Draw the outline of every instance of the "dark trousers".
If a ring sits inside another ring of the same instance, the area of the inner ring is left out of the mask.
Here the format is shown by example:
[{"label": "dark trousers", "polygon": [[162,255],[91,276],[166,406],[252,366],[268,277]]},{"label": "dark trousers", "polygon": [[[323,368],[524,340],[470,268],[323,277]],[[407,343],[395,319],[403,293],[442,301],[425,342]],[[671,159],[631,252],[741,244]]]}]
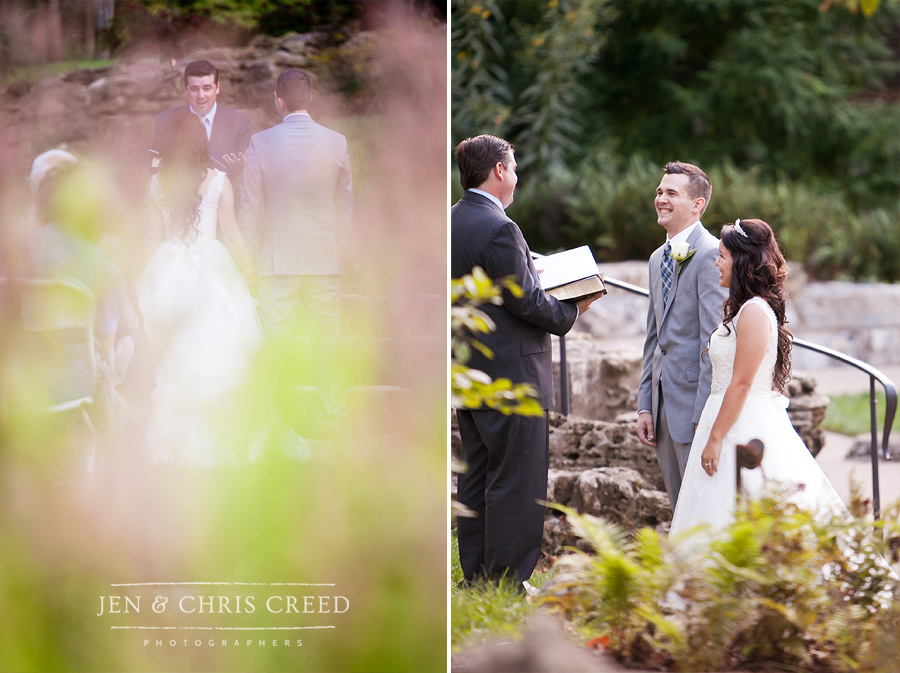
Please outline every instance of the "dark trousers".
[{"label": "dark trousers", "polygon": [[460,563],[467,581],[485,578],[495,581],[505,576],[518,583],[529,579],[539,558],[543,535],[544,507],[536,502],[546,500],[549,451],[549,416],[528,417],[488,410],[470,411],[457,410],[457,417],[462,443],[461,458],[469,468],[458,477],[458,501],[476,513],[476,517],[457,517]]}]

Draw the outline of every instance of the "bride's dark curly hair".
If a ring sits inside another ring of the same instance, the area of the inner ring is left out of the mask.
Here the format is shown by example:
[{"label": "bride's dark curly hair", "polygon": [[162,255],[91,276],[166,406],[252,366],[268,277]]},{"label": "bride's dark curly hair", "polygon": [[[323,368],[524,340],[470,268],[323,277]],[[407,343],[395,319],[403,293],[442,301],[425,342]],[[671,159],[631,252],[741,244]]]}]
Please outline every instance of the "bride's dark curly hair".
[{"label": "bride's dark curly hair", "polygon": [[776,314],[778,332],[778,349],[773,378],[773,388],[783,394],[791,373],[791,354],[792,334],[786,327],[786,298],[785,283],[789,270],[769,224],[759,219],[741,220],[738,225],[746,235],[741,234],[734,225],[724,225],[721,234],[721,241],[731,254],[732,262],[729,296],[724,305],[724,324],[730,335],[730,323],[746,301],[755,296],[763,298]]},{"label": "bride's dark curly hair", "polygon": [[209,145],[203,124],[197,116],[186,110],[176,114],[172,119],[167,135],[160,149],[160,162],[159,177],[162,202],[171,219],[171,224],[175,231],[184,240],[189,241],[196,238],[199,218],[199,207],[202,199],[198,192],[201,183],[206,175],[209,159]]}]

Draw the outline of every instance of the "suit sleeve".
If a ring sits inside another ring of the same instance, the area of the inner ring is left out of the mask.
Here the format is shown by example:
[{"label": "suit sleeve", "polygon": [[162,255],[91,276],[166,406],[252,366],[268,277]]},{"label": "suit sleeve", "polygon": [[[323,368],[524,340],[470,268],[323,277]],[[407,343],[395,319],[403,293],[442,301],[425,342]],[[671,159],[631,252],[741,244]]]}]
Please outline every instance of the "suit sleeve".
[{"label": "suit sleeve", "polygon": [[[647,330],[643,350],[643,363],[639,387],[638,402],[638,410],[652,410],[652,376],[653,358],[658,342],[658,335],[653,291],[651,289],[649,300],[649,305],[647,317]],[[653,288],[652,271],[654,265],[652,255],[650,263],[651,274],[650,287]]]},{"label": "suit sleeve", "polygon": [[246,164],[244,172],[239,220],[239,229],[247,247],[251,258],[255,258],[259,247],[259,236],[260,224],[263,213],[263,200],[262,171],[255,140],[251,139],[249,145]]},{"label": "suit sleeve", "polygon": [[353,222],[354,201],[353,196],[352,173],[349,154],[345,139],[342,144],[342,154],[340,164],[340,171],[335,193],[336,216],[342,235],[349,236]]},{"label": "suit sleeve", "polygon": [[697,262],[701,264],[697,278],[698,286],[698,303],[701,350],[699,375],[697,393],[693,414],[693,423],[698,423],[704,406],[710,392],[712,368],[711,361],[706,350],[711,334],[722,320],[723,314],[723,306],[728,290],[719,285],[717,268],[715,262],[718,255],[718,247],[713,247],[703,252]]},{"label": "suit sleeve", "polygon": [[150,148],[158,152],[160,151],[160,145],[165,133],[166,125],[162,114],[155,116]]},{"label": "suit sleeve", "polygon": [[511,221],[505,221],[497,230],[487,249],[485,257],[486,271],[491,278],[496,279],[512,275],[523,291],[523,296],[517,297],[505,290],[503,307],[506,311],[518,318],[558,336],[566,334],[572,327],[578,314],[578,309],[574,304],[562,302],[547,294],[541,287],[526,243],[517,225]]},{"label": "suit sleeve", "polygon": [[243,153],[247,153],[251,139],[251,128],[249,118],[244,115],[240,115],[241,122],[237,131],[236,140],[236,147],[238,152]]},{"label": "suit sleeve", "polygon": [[[251,138],[251,130],[249,118],[242,114],[237,112],[231,111],[231,118],[233,121],[231,126],[234,130],[234,143],[230,145],[235,153],[247,153]],[[228,167],[226,171],[234,184],[240,185],[246,165],[243,167]]]}]

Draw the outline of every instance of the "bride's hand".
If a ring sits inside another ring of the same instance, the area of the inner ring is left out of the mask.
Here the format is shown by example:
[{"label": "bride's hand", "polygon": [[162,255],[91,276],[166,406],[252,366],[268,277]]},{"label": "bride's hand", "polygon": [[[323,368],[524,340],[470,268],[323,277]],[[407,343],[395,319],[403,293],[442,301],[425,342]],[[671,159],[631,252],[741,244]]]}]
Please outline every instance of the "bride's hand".
[{"label": "bride's hand", "polygon": [[701,454],[701,467],[709,476],[713,476],[717,472],[721,450],[721,442],[709,439],[704,448]]}]

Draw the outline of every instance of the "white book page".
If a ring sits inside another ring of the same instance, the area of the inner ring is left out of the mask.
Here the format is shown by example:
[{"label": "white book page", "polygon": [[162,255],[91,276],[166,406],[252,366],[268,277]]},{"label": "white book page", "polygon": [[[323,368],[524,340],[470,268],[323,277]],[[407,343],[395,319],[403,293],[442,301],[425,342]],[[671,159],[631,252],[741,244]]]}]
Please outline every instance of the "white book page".
[{"label": "white book page", "polygon": [[534,260],[535,267],[539,272],[539,276],[542,288],[546,290],[568,283],[596,275],[600,273],[589,247],[587,245],[547,256]]}]

